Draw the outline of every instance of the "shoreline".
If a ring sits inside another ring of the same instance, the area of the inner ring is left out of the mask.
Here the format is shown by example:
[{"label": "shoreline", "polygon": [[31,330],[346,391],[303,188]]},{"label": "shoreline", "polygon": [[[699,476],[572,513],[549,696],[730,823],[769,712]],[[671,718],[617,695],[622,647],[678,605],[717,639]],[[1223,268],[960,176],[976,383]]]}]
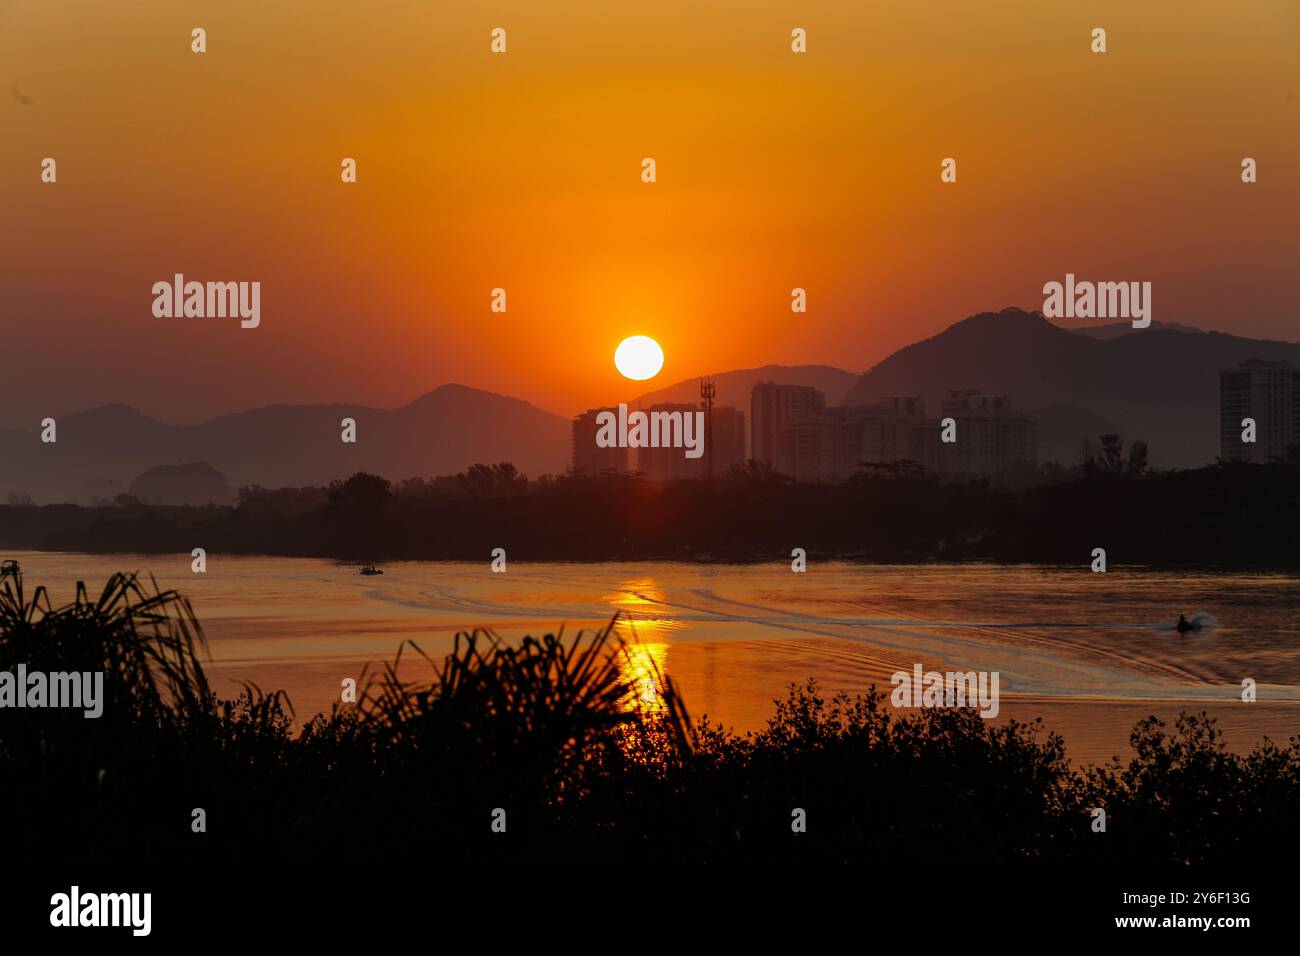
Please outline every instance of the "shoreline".
[{"label": "shoreline", "polygon": [[[1062,571],[1085,571],[1089,567],[1086,561],[1070,563],[1029,559],[1012,561],[986,557],[938,557],[910,558],[894,556],[876,559],[857,553],[833,553],[824,555],[815,552],[807,556],[812,567],[817,561],[880,567],[918,567],[933,566],[1019,568],[1033,567]],[[585,558],[567,557],[524,558],[509,556],[510,565],[534,566],[539,565],[684,564],[702,567],[753,567],[771,564],[790,564],[790,555],[774,553],[751,557],[701,557],[665,555],[634,557],[613,556]],[[1200,562],[1180,563],[1131,561],[1110,564],[1106,574],[1130,570],[1147,572],[1160,571],[1228,574],[1293,573],[1300,578],[1300,564],[1216,564]],[[177,550],[100,550],[44,548],[23,545],[11,546],[0,543],[0,558],[13,554],[78,555],[92,557],[137,556],[150,558],[183,557],[188,563],[191,553]],[[206,556],[327,561],[343,567],[360,567],[364,560],[319,553],[207,550]],[[398,565],[423,563],[444,564],[491,564],[492,556],[450,557],[446,556],[387,558],[373,556],[372,564]]]}]

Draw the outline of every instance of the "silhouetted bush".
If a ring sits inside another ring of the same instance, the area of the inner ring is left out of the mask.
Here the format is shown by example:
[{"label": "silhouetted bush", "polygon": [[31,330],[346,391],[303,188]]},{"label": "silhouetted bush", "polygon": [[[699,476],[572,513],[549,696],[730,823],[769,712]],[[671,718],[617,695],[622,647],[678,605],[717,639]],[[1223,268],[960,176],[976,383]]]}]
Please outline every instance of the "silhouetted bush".
[{"label": "silhouetted bush", "polygon": [[[739,736],[704,720],[693,727],[670,680],[630,667],[629,649],[604,631],[506,644],[488,632],[461,635],[445,660],[429,660],[426,684],[399,680],[396,663],[364,676],[359,700],[295,727],[286,698],[249,687],[235,700],[217,699],[204,679],[202,631],[183,597],[117,574],[95,599],[80,586],[73,603],[54,609],[42,589],[26,598],[21,578],[7,577],[0,593],[0,670],[104,671],[104,710],[97,720],[61,709],[0,709],[0,811],[9,822],[8,852],[52,863],[206,864],[601,863],[891,865],[925,863],[973,865],[1231,863],[1264,849],[1280,854],[1300,846],[1300,738],[1283,748],[1268,743],[1243,756],[1227,753],[1208,716],[1183,714],[1171,736],[1154,717],[1137,724],[1131,758],[1078,772],[1066,760],[1063,740],[1036,724],[991,724],[967,708],[890,711],[883,693],[823,698],[814,684],[793,688],[762,731]],[[1107,833],[1091,831],[1095,807],[1107,810]],[[496,808],[506,811],[507,835],[491,832]],[[206,811],[206,833],[191,830],[193,809]],[[794,809],[806,813],[807,833],[792,832]]]}]

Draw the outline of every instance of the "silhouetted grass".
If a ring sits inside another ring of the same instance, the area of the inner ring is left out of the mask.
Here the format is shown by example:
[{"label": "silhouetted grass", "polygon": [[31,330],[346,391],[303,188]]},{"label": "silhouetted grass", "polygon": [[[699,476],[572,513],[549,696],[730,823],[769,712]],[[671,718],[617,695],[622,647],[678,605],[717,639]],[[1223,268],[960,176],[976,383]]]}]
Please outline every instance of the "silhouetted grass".
[{"label": "silhouetted grass", "polygon": [[[416,684],[398,677],[398,661],[363,676],[360,698],[295,728],[285,696],[249,686],[234,700],[217,699],[203,678],[203,633],[183,597],[117,574],[96,599],[80,587],[73,603],[54,609],[42,589],[26,598],[20,579],[8,579],[0,593],[0,669],[104,670],[106,703],[100,720],[52,709],[0,709],[0,811],[11,824],[6,847],[49,863],[251,864],[717,864],[1006,865],[1236,862],[1253,850],[1285,851],[1299,846],[1300,743],[1265,745],[1242,757],[1227,752],[1208,716],[1183,714],[1171,735],[1154,717],[1136,725],[1129,759],[1079,772],[1069,767],[1062,740],[1034,725],[989,723],[967,708],[892,712],[882,693],[824,698],[813,683],[791,689],[762,731],[739,736],[705,720],[693,726],[670,680],[640,672],[610,626],[593,634],[554,634],[512,645],[485,631],[459,635],[451,655],[435,661],[410,644],[398,655],[417,655],[429,678]],[[1094,807],[1107,809],[1107,833],[1092,832]],[[207,832],[191,832],[194,808],[206,810]],[[806,833],[791,832],[795,808],[806,813]],[[490,828],[497,807],[506,812],[506,834]]]}]

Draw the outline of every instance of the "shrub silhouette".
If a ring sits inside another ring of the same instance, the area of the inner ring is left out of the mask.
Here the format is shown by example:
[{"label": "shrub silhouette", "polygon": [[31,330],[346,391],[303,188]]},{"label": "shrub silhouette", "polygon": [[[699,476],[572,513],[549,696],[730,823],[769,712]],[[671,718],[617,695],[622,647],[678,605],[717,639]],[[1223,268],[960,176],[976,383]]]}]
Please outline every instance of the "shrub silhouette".
[{"label": "shrub silhouette", "polygon": [[[1036,724],[990,724],[968,708],[892,711],[881,692],[823,697],[814,683],[792,688],[762,731],[739,736],[705,719],[693,726],[672,683],[658,672],[644,678],[609,626],[593,634],[548,635],[512,646],[486,630],[458,636],[452,654],[437,662],[410,644],[391,665],[363,674],[361,699],[296,726],[286,697],[249,686],[234,700],[218,699],[203,677],[203,632],[183,596],[116,574],[95,599],[80,585],[74,602],[55,609],[42,588],[27,598],[21,577],[7,577],[0,592],[0,670],[104,671],[104,715],[92,721],[76,710],[0,708],[0,811],[12,822],[9,847],[50,863],[405,864],[435,857],[441,864],[624,864],[628,859],[685,864],[782,863],[828,865],[1194,864],[1235,861],[1264,845],[1284,851],[1300,844],[1294,809],[1300,796],[1300,740],[1231,755],[1207,716],[1183,714],[1171,735],[1154,717],[1136,725],[1131,757],[1081,771],[1070,768],[1062,739]],[[507,837],[489,829],[494,808],[506,810]],[[1108,811],[1107,833],[1091,832],[1093,807]],[[206,810],[207,832],[191,831],[191,810]],[[412,663],[428,671],[423,683],[399,678]],[[791,832],[795,807],[806,811],[807,833]]]}]

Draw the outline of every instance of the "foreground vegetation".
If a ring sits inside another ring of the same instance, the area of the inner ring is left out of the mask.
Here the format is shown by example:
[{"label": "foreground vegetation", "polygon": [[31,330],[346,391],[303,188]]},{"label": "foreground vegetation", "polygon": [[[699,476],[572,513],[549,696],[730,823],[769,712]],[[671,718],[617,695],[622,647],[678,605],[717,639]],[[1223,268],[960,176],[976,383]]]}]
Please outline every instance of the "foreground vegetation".
[{"label": "foreground vegetation", "polygon": [[[72,604],[55,608],[42,588],[27,596],[20,578],[7,578],[0,596],[0,670],[104,671],[104,714],[97,720],[69,710],[0,708],[0,813],[11,822],[6,852],[45,863],[137,863],[179,865],[593,863],[635,868],[647,864],[815,863],[823,865],[1137,863],[1238,863],[1265,848],[1276,853],[1300,847],[1300,739],[1239,756],[1226,751],[1207,717],[1182,715],[1172,733],[1154,718],[1136,725],[1130,759],[1080,772],[1069,767],[1062,740],[1033,725],[988,723],[967,709],[893,712],[882,694],[824,699],[814,685],[790,690],[763,731],[739,737],[705,721],[693,725],[670,679],[637,677],[610,631],[505,644],[484,632],[461,636],[445,661],[426,660],[428,683],[403,683],[393,665],[364,676],[358,702],[296,726],[284,697],[249,687],[237,700],[218,700],[203,677],[203,633],[184,597],[119,574],[96,597],[81,588]],[[1093,833],[1091,809],[1107,810],[1107,832]],[[806,811],[807,833],[792,833],[793,809]],[[506,810],[506,833],[490,828],[494,809]],[[206,813],[206,833],[193,832],[193,809]]]}]

